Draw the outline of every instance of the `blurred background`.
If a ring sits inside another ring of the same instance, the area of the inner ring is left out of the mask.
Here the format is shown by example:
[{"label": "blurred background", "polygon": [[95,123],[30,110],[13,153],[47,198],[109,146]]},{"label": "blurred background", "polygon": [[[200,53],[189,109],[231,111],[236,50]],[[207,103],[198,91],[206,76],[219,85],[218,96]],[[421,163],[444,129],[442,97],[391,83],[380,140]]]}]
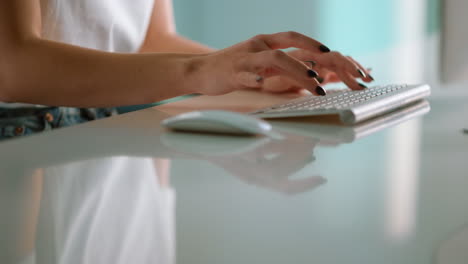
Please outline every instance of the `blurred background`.
[{"label": "blurred background", "polygon": [[[261,33],[272,33],[291,30],[300,32],[321,41],[332,49],[353,57],[366,67],[372,68],[372,74],[376,81],[372,84],[379,85],[398,83],[428,83],[433,87],[433,96],[446,96],[445,89],[441,89],[441,49],[442,9],[450,1],[456,10],[458,5],[467,6],[463,0],[363,0],[347,1],[339,0],[198,0],[173,0],[178,34],[218,49],[227,47]],[[138,110],[152,105],[121,107],[121,112]],[[344,84],[332,84],[325,88],[342,88]],[[466,39],[465,57],[468,62],[468,39]],[[152,104],[156,105],[182,99],[183,97]],[[444,86],[459,86],[459,83],[447,82]],[[453,58],[459,59],[459,51],[451,53]],[[450,60],[450,71],[457,65]],[[453,88],[451,94],[458,93]],[[460,14],[464,20],[464,14]],[[463,76],[468,74],[458,74]]]},{"label": "blurred background", "polygon": [[[179,32],[187,36],[218,48],[222,48],[250,37],[260,32],[273,32],[289,30],[295,30],[315,37],[344,52],[359,55],[377,51],[387,48],[402,40],[402,36],[399,32],[399,19],[409,20],[401,16],[411,14],[419,17],[413,17],[412,20],[420,19],[424,20],[424,30],[427,35],[438,31],[439,25],[439,5],[438,0],[382,0],[378,1],[368,0],[345,1],[341,0],[239,0],[234,1],[226,0],[201,0],[197,1],[185,0],[174,0],[176,14]],[[425,8],[424,12],[416,9]],[[402,10],[414,8],[416,10]],[[420,17],[423,12],[425,17]],[[415,24],[422,21],[414,21]]]},{"label": "blurred background", "polygon": [[438,38],[440,30],[440,0],[357,0],[353,1],[333,0],[232,0],[174,0],[178,31],[182,35],[216,48],[223,48],[261,33],[269,33],[292,30],[306,34],[321,41],[331,48],[354,57],[367,66],[373,68],[373,75],[379,83],[410,82],[437,82],[438,78],[435,66],[438,60]]}]

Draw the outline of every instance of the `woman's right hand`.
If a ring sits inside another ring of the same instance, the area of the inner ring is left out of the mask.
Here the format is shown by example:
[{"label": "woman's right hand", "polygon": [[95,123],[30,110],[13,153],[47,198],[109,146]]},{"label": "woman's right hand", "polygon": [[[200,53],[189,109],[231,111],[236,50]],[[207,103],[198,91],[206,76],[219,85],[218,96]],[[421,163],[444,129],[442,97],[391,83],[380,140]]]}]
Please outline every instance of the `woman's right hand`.
[{"label": "woman's right hand", "polygon": [[[321,67],[332,69],[337,72],[344,73],[351,78],[367,78],[359,72],[360,66],[350,59],[337,52],[332,52],[323,44],[304,35],[294,32],[283,32],[266,35],[259,35],[238,44],[211,54],[194,57],[187,68],[187,74],[194,74],[200,87],[196,92],[208,95],[219,95],[246,88],[261,88],[266,78],[277,76],[284,77],[294,81],[299,88],[303,88],[317,95],[326,95],[325,91],[317,80],[318,74],[305,63],[285,53],[280,49],[296,48],[312,56],[322,63]],[[347,83],[350,88],[356,90],[363,89],[357,82],[353,83],[348,80]]]}]

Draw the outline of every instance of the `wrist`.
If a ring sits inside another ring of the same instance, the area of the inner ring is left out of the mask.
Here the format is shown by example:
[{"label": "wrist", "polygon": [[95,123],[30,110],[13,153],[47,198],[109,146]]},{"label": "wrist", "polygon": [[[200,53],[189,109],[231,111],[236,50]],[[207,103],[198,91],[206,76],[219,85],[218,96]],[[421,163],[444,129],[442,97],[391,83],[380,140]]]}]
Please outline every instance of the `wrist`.
[{"label": "wrist", "polygon": [[192,55],[185,58],[182,64],[183,69],[182,70],[182,74],[184,82],[183,83],[184,89],[188,94],[197,93],[203,93],[203,87],[205,87],[206,81],[207,63],[206,59],[207,55],[205,54],[203,55]]}]

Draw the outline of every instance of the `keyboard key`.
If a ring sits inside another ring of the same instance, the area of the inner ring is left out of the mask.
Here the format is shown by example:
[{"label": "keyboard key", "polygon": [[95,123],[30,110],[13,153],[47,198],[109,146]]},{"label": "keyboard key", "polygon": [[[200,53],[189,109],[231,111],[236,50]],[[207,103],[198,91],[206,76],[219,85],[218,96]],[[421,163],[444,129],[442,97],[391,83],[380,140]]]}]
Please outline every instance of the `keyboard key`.
[{"label": "keyboard key", "polygon": [[319,113],[322,111],[328,111],[350,109],[355,106],[364,104],[368,101],[373,100],[379,100],[380,97],[385,97],[392,93],[398,92],[402,89],[409,86],[405,85],[386,85],[388,86],[370,87],[368,89],[357,91],[344,90],[331,93],[324,97],[309,96],[298,99],[255,112],[256,114],[269,113],[277,113],[305,111],[312,111],[315,113]]}]

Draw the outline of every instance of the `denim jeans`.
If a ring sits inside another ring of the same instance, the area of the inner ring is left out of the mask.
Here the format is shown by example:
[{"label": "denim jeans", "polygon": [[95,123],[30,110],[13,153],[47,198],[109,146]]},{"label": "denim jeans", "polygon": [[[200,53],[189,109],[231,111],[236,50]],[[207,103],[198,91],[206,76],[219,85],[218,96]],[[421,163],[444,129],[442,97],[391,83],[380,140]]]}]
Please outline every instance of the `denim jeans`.
[{"label": "denim jeans", "polygon": [[50,130],[57,128],[64,127],[115,115],[118,113],[114,108],[81,108],[59,107],[54,107],[38,108],[32,107],[30,108],[0,108],[0,140],[4,139],[17,137]]}]

